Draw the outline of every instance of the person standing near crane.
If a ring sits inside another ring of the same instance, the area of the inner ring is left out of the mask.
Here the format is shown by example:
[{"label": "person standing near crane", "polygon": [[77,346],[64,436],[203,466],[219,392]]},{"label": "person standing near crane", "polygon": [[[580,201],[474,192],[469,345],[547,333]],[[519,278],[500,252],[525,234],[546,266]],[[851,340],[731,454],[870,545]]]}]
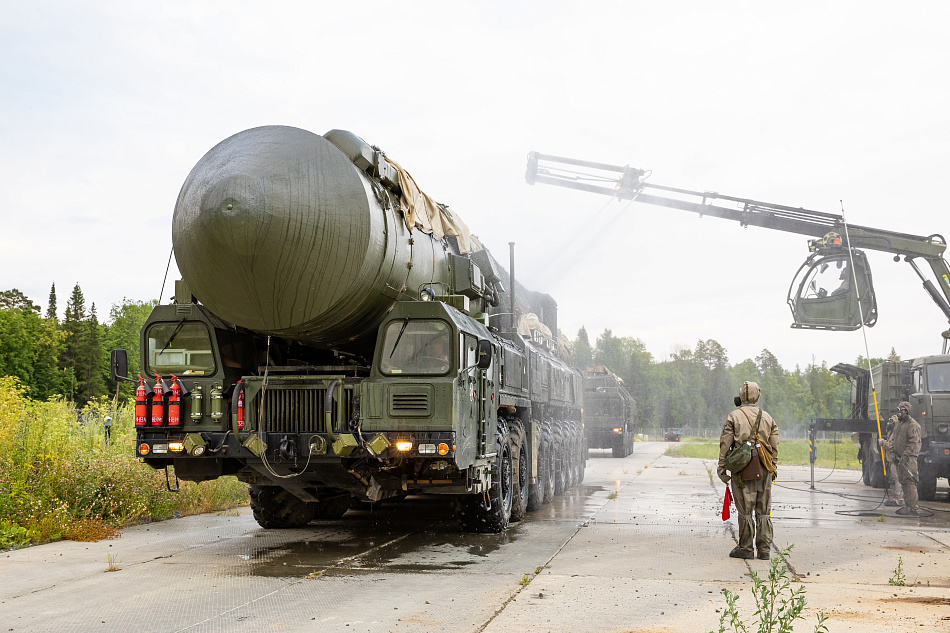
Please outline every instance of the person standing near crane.
[{"label": "person standing near crane", "polygon": [[894,452],[899,460],[897,467],[899,480],[902,488],[905,507],[899,509],[896,514],[917,516],[919,513],[917,484],[919,480],[918,469],[918,457],[921,447],[921,428],[918,422],[910,416],[911,405],[906,400],[898,405],[899,421],[894,431],[894,437],[892,443]]},{"label": "person standing near crane", "polygon": [[895,431],[899,423],[899,419],[897,415],[892,415],[889,419],[887,424],[886,431],[887,439],[879,442],[884,450],[885,461],[887,465],[887,491],[889,499],[883,504],[886,506],[895,507],[904,505],[903,494],[899,478],[899,457],[894,451],[894,445]]}]

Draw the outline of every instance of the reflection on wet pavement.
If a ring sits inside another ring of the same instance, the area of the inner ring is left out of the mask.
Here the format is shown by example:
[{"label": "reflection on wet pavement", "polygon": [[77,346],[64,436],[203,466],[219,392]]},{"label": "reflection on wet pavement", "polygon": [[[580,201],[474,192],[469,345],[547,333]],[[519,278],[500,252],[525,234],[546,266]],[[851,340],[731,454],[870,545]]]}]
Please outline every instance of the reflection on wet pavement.
[{"label": "reflection on wet pavement", "polygon": [[529,515],[523,522],[513,524],[502,534],[473,534],[462,532],[456,522],[453,500],[439,497],[411,497],[368,510],[352,509],[339,521],[316,521],[305,529],[280,532],[276,534],[301,534],[301,539],[260,546],[238,557],[247,563],[233,569],[236,574],[276,578],[328,573],[338,575],[376,570],[415,572],[455,570],[472,567],[484,562],[492,554],[517,542],[526,526],[539,522],[569,522],[575,524],[592,515],[604,504],[605,487],[580,484]]}]

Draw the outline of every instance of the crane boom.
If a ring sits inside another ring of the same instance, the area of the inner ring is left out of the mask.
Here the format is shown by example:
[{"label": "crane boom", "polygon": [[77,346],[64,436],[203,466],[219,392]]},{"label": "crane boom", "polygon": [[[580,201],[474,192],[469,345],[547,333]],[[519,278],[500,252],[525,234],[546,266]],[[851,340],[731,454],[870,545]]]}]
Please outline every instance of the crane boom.
[{"label": "crane boom", "polygon": [[[819,248],[818,241],[830,233],[840,233],[843,247],[887,252],[895,255],[895,261],[901,257],[910,264],[922,282],[927,292],[950,322],[950,269],[943,256],[948,244],[941,234],[922,236],[858,225],[846,224],[842,215],[724,195],[715,192],[691,190],[645,182],[651,173],[641,169],[529,152],[526,179],[529,184],[544,183],[669,208],[677,209],[739,222],[743,226],[755,226],[817,238],[809,241],[810,251]],[[939,283],[940,290],[914,263],[917,258],[925,259]],[[713,202],[734,203],[730,207]],[[663,194],[645,193],[649,189]],[[945,341],[950,335],[949,329],[944,335]]]}]

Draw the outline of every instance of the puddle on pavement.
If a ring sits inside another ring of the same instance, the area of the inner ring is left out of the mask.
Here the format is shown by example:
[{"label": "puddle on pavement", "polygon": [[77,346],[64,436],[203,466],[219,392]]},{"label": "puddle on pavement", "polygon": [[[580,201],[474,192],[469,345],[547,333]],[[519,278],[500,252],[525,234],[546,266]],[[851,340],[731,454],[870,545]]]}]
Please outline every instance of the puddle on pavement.
[{"label": "puddle on pavement", "polygon": [[[461,532],[455,519],[453,503],[447,499],[435,497],[409,497],[403,501],[371,510],[351,510],[339,521],[316,521],[305,529],[289,531],[260,531],[261,541],[251,541],[252,549],[237,556],[242,562],[236,571],[240,574],[268,577],[300,577],[330,569],[334,575],[375,570],[414,572],[457,570],[485,562],[489,556],[520,538],[522,527],[534,521],[582,521],[602,505],[604,487],[581,484],[526,517],[525,521],[513,524],[501,534],[473,534]],[[298,540],[283,541],[281,536],[290,536],[291,532],[303,536]]]}]

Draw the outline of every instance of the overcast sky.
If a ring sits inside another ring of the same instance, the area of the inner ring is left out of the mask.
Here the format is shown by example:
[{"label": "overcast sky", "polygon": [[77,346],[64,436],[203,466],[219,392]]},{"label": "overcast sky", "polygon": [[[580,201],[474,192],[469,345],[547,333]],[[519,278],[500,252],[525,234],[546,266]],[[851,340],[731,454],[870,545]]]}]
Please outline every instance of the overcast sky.
[{"label": "overcast sky", "polygon": [[[243,129],[268,124],[293,125],[321,134],[332,128],[349,129],[389,153],[434,198],[450,205],[504,262],[508,241],[516,241],[520,281],[558,299],[561,328],[573,338],[583,324],[593,338],[602,331],[641,338],[657,359],[709,337],[721,342],[733,364],[769,348],[786,367],[854,359],[864,352],[861,334],[793,330],[785,293],[807,251],[806,238],[676,211],[524,182],[525,154],[534,151],[653,170],[651,182],[839,213],[842,199],[850,223],[920,234],[950,233],[945,182],[950,168],[950,4],[943,2],[591,2],[239,2],[6,2],[0,12],[0,162],[5,196],[0,212],[0,290],[16,287],[45,307],[51,282],[57,284],[60,312],[77,281],[105,321],[111,303],[158,298],[171,246],[171,218],[179,188],[194,164],[217,142]],[[878,325],[867,331],[872,356],[886,355],[892,346],[904,357],[940,352],[940,332],[948,327],[908,265],[870,251],[880,314]],[[177,272],[173,264],[164,302]]]}]

